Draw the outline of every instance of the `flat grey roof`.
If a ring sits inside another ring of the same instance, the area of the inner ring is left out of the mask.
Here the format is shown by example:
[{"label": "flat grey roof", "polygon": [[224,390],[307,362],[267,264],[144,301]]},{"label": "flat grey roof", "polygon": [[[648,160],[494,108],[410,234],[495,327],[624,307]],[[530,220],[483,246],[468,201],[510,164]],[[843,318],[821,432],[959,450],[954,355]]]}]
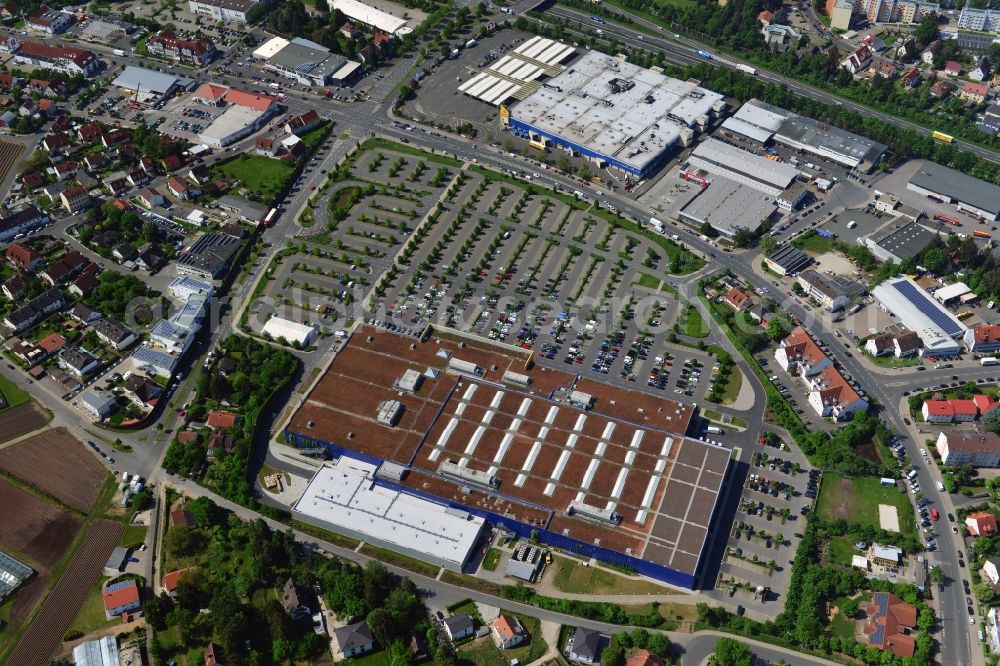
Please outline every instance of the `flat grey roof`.
[{"label": "flat grey roof", "polygon": [[691,154],[704,161],[706,170],[732,171],[753,182],[746,183],[753,187],[757,183],[782,191],[788,188],[797,178],[799,171],[791,165],[774,161],[717,139],[709,137],[700,143]]},{"label": "flat grey roof", "polygon": [[795,272],[812,263],[812,259],[806,254],[800,250],[789,244],[787,244],[776,249],[767,259],[782,267],[785,271],[790,273]]},{"label": "flat grey roof", "polygon": [[728,235],[734,234],[737,229],[744,228],[754,231],[761,225],[762,221],[774,213],[777,207],[774,197],[720,175],[713,175],[709,186],[701,190],[681,209],[680,214],[699,224],[707,222],[714,228]]},{"label": "flat grey roof", "polygon": [[510,110],[512,118],[539,130],[564,139],[603,156],[611,157],[636,169],[643,169],[677,141],[682,132],[696,125],[702,116],[711,116],[717,103],[722,103],[723,96],[689,82],[674,79],[592,49]]},{"label": "flat grey roof", "polygon": [[223,8],[231,10],[241,10],[245,12],[251,9],[258,4],[261,0],[194,0],[199,4],[210,6]]},{"label": "flat grey roof", "polygon": [[885,152],[887,146],[817,120],[799,115],[756,99],[750,99],[733,117],[773,132],[776,140],[798,147],[802,146],[822,156],[829,157],[843,163],[849,163],[853,166],[863,163],[871,163],[877,161],[880,155]]},{"label": "flat grey roof", "polygon": [[991,213],[996,216],[1000,216],[1000,186],[980,180],[956,170],[927,161],[925,161],[910,179],[909,184],[950,197],[966,204]]},{"label": "flat grey roof", "polygon": [[215,277],[225,270],[230,260],[238,249],[241,243],[240,239],[226,234],[218,233],[207,233],[201,237],[189,248],[180,254],[177,260],[178,265],[189,267],[211,275]]},{"label": "flat grey roof", "polygon": [[155,93],[161,95],[167,94],[174,86],[184,86],[185,78],[140,67],[128,66],[123,71],[113,82],[115,86],[130,90],[139,90],[145,93]]},{"label": "flat grey roof", "polygon": [[933,232],[905,217],[897,217],[868,236],[870,240],[901,260],[912,258],[924,250],[936,235]]},{"label": "flat grey roof", "polygon": [[269,65],[280,67],[306,75],[325,77],[330,76],[348,62],[347,58],[332,53],[328,50],[314,43],[296,38],[283,47],[267,60]]}]

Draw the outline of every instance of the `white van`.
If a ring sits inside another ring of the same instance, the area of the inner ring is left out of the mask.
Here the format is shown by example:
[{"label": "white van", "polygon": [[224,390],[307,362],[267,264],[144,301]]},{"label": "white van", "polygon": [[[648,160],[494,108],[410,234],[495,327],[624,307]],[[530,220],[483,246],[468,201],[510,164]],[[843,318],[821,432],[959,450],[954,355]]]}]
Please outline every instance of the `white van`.
[{"label": "white van", "polygon": [[852,220],[848,223],[847,227],[850,229],[853,229],[857,227],[857,222],[853,220]]},{"label": "white van", "polygon": [[912,480],[916,479],[917,475],[917,471],[914,469],[908,473],[907,477],[911,480]]}]

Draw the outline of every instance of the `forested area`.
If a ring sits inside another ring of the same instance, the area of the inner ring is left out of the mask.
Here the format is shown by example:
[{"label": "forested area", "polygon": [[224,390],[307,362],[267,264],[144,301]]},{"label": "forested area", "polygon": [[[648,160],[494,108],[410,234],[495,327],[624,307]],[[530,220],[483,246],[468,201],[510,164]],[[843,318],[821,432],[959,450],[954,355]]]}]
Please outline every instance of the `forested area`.
[{"label": "forested area", "polygon": [[[230,434],[235,437],[235,446],[231,452],[218,452],[216,460],[205,470],[204,481],[205,485],[226,498],[243,505],[261,509],[253,498],[247,468],[257,416],[275,392],[279,391],[291,381],[299,367],[299,360],[289,351],[256,341],[244,336],[231,335],[218,345],[215,363],[197,378],[197,397],[190,406],[185,417],[188,422],[200,421],[225,401],[229,410],[239,412],[243,417],[243,424]],[[205,465],[207,452],[205,442],[178,443],[175,438],[162,462],[165,470],[182,475],[195,474]],[[224,376],[217,368],[222,358],[230,358],[236,363],[235,368]]]},{"label": "forested area", "polygon": [[[190,566],[177,585],[175,598],[162,594],[143,603],[143,617],[158,632],[152,642],[152,654],[162,665],[181,650],[196,649],[214,641],[222,647],[227,664],[234,666],[282,664],[312,660],[328,653],[328,638],[313,631],[311,618],[293,622],[280,602],[281,589],[290,576],[306,591],[318,587],[327,605],[343,621],[367,621],[380,646],[385,648],[393,666],[407,666],[414,663],[408,640],[412,634],[433,638],[427,612],[412,581],[390,574],[384,566],[374,561],[364,568],[338,558],[312,558],[296,545],[292,533],[273,531],[262,518],[247,523],[203,497],[188,501],[185,507],[198,524],[198,528],[170,527],[163,544],[171,566]],[[169,628],[177,635],[177,645],[160,634]]]}]

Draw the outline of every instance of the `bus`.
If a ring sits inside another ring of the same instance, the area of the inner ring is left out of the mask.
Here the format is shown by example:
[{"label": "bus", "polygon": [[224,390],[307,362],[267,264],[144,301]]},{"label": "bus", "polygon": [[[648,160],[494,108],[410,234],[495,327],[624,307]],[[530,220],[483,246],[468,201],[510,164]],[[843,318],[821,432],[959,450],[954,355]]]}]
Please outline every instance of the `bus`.
[{"label": "bus", "polygon": [[976,229],[973,231],[973,235],[979,238],[989,238],[990,234],[986,231],[982,229]]},{"label": "bus", "polygon": [[971,310],[966,310],[957,314],[957,319],[962,320],[966,319],[970,317],[974,314]]},{"label": "bus", "polygon": [[941,141],[945,143],[953,143],[953,136],[945,134],[941,132],[937,131],[933,131],[931,136],[934,139]]},{"label": "bus", "polygon": [[277,217],[278,212],[276,208],[272,208],[265,217],[261,224],[262,228],[268,228],[272,226]]}]

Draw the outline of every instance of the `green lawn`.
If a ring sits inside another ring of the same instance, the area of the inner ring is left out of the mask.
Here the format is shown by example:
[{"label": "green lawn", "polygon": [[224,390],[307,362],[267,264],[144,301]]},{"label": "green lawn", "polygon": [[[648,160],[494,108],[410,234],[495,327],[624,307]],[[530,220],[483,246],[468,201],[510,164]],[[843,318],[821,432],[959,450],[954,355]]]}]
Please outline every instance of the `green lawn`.
[{"label": "green lawn", "polygon": [[655,291],[660,289],[662,282],[660,279],[647,273],[639,273],[638,278],[633,284],[650,289]]},{"label": "green lawn", "polygon": [[359,657],[347,658],[337,662],[339,663],[360,666],[390,666],[390,662],[387,653],[383,650]]},{"label": "green lawn", "polygon": [[31,399],[29,394],[4,376],[0,375],[0,391],[6,403],[5,408],[10,407],[15,407],[28,402]]},{"label": "green lawn", "polygon": [[588,566],[572,558],[556,556],[553,565],[555,569],[554,583],[557,589],[568,593],[600,595],[605,594],[652,594],[661,595],[674,593],[673,590],[653,584],[641,578],[622,575],[594,565]]},{"label": "green lawn", "polygon": [[451,616],[458,615],[463,613],[467,614],[481,624],[482,622],[481,616],[477,607],[474,601],[466,599],[466,600],[451,605],[446,608]]},{"label": "green lawn", "polygon": [[727,379],[726,383],[723,387],[720,396],[720,400],[722,404],[730,404],[734,402],[738,396],[742,385],[743,379],[742,373],[737,367],[733,366]]},{"label": "green lawn", "polygon": [[805,252],[809,252],[818,254],[822,254],[832,250],[835,243],[834,239],[825,238],[814,233],[808,233],[800,236],[793,240],[791,244],[795,247]]},{"label": "green lawn", "polygon": [[688,306],[684,312],[684,332],[688,337],[699,338],[703,338],[707,336],[709,332],[707,327],[699,310],[692,306]]},{"label": "green lawn", "polygon": [[880,367],[889,368],[899,368],[916,366],[921,364],[921,359],[917,356],[897,359],[894,355],[890,355],[878,357],[873,356],[867,352],[863,352],[865,358]]},{"label": "green lawn", "polygon": [[251,196],[266,204],[270,205],[285,187],[294,173],[294,167],[283,161],[262,156],[243,154],[234,159],[216,166],[216,170],[237,180],[242,185],[251,190]]},{"label": "green lawn", "polygon": [[858,554],[854,547],[853,539],[848,536],[832,537],[827,543],[826,558],[828,562],[850,568],[853,555]]},{"label": "green lawn", "polygon": [[331,127],[330,123],[326,121],[324,123],[300,136],[308,152],[312,152],[315,146],[324,140],[329,134]]},{"label": "green lawn", "polygon": [[145,541],[147,533],[147,527],[143,525],[128,525],[125,530],[119,544],[121,546],[136,546]]},{"label": "green lawn", "polygon": [[548,651],[548,644],[543,638],[539,620],[534,617],[502,609],[502,613],[515,616],[520,622],[530,637],[529,642],[525,645],[503,651],[503,655],[510,661],[516,659],[522,664],[530,664],[538,659]]},{"label": "green lawn", "polygon": [[377,559],[385,563],[407,569],[421,575],[434,578],[440,570],[440,567],[418,559],[387,549],[380,548],[366,543],[361,548],[361,552]]},{"label": "green lawn", "polygon": [[457,658],[460,666],[508,666],[508,662],[501,651],[495,645],[491,637],[478,638],[461,646],[457,651]]},{"label": "green lawn", "polygon": [[[831,633],[843,640],[853,640],[856,632],[856,621],[845,617],[842,613],[838,612],[830,624]],[[840,597],[833,601],[831,604],[839,609],[843,603],[847,602],[849,598],[845,597]]]},{"label": "green lawn", "polygon": [[823,477],[817,509],[821,515],[828,519],[833,520],[842,518],[850,522],[879,528],[878,504],[890,504],[897,508],[901,533],[913,535],[916,531],[913,509],[907,494],[900,492],[896,486],[882,487],[878,477],[869,477],[851,478],[827,471]]},{"label": "green lawn", "polygon": [[482,567],[488,571],[495,571],[499,563],[501,556],[501,551],[495,548],[490,548],[484,558]]},{"label": "green lawn", "polygon": [[89,591],[85,601],[74,621],[70,626],[72,630],[78,630],[84,634],[122,623],[121,618],[115,618],[110,621],[106,618],[102,596],[102,586],[110,578],[102,575]]}]

